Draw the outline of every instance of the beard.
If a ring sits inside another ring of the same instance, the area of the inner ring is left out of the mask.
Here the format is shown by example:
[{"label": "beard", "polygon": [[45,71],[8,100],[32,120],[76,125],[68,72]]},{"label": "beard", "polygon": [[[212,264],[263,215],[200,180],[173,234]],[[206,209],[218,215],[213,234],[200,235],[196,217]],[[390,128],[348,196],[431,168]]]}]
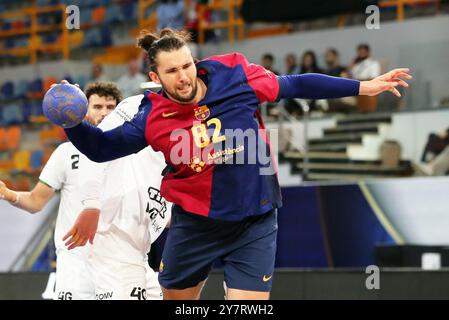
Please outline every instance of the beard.
[{"label": "beard", "polygon": [[171,91],[167,89],[161,81],[161,82],[163,89],[167,95],[181,103],[187,103],[185,104],[192,102],[196,95],[198,90],[198,86],[196,81],[193,82],[191,93],[187,97],[183,96],[180,95],[176,93],[176,90]]}]

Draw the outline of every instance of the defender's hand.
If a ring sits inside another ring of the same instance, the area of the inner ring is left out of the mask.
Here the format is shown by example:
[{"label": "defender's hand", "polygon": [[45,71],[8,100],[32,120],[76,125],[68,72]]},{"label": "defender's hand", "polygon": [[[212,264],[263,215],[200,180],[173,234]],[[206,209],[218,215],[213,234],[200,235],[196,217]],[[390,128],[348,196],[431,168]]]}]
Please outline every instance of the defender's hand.
[{"label": "defender's hand", "polygon": [[[61,79],[60,84],[71,84],[66,80],[62,80]],[[58,84],[56,83],[55,83],[51,85],[50,88],[52,88]],[[80,88],[79,84],[73,84],[76,86],[79,88]]]},{"label": "defender's hand", "polygon": [[5,183],[4,182],[0,180],[0,199],[2,199],[13,203],[14,202],[17,200],[17,196],[16,192],[13,191],[6,187]]},{"label": "defender's hand", "polygon": [[83,246],[89,241],[92,245],[97,230],[100,212],[100,210],[96,209],[84,209],[79,215],[74,225],[67,234],[63,237],[63,241],[68,240],[65,244],[69,250],[73,249],[79,246]]},{"label": "defender's hand", "polygon": [[402,96],[396,88],[396,86],[400,85],[406,88],[410,85],[402,79],[412,79],[412,76],[407,73],[410,71],[408,68],[399,68],[391,71],[373,79],[368,81],[361,81],[360,86],[359,95],[374,96],[386,91],[390,91],[398,97]]}]

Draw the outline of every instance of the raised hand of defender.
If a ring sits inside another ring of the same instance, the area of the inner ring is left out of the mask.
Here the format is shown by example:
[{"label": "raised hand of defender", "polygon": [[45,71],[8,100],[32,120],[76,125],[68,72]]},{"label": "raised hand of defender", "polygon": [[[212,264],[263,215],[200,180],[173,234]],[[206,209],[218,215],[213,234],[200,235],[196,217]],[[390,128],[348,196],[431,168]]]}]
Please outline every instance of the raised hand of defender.
[{"label": "raised hand of defender", "polygon": [[7,201],[12,202],[16,201],[16,199],[17,195],[13,191],[6,187],[5,183],[4,182],[0,180],[0,199],[6,200]]},{"label": "raised hand of defender", "polygon": [[406,88],[410,85],[403,79],[412,79],[412,76],[407,73],[411,70],[407,68],[399,68],[391,71],[373,79],[368,81],[361,81],[360,86],[359,95],[374,96],[386,91],[390,91],[398,97],[402,97],[401,96],[400,92],[395,88],[399,85]]},{"label": "raised hand of defender", "polygon": [[63,237],[63,241],[66,241],[65,246],[70,250],[80,246],[84,246],[88,240],[92,245],[97,230],[100,212],[98,209],[84,209],[79,215],[74,225],[67,234]]},{"label": "raised hand of defender", "polygon": [[[66,80],[62,80],[61,79],[60,84],[71,84]],[[50,88],[52,88],[58,84],[56,83],[55,83],[51,85]],[[76,86],[79,88],[80,88],[79,84],[73,84]]]}]

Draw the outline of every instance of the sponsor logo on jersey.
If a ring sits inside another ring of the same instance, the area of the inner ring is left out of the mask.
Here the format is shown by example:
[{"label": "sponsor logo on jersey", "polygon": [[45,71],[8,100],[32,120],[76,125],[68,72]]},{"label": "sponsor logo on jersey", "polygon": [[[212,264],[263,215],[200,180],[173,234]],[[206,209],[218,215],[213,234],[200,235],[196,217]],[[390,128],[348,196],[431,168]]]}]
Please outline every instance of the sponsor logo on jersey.
[{"label": "sponsor logo on jersey", "polygon": [[178,112],[176,111],[174,112],[168,112],[170,113],[163,112],[162,115],[163,118],[168,118],[173,116],[177,114]]},{"label": "sponsor logo on jersey", "polygon": [[198,173],[202,171],[205,166],[205,162],[200,160],[201,159],[195,156],[196,157],[193,157],[189,165],[192,170]]},{"label": "sponsor logo on jersey", "polygon": [[212,162],[216,164],[220,164],[227,163],[227,161],[231,159],[232,160],[234,155],[244,151],[245,149],[244,145],[240,145],[236,148],[228,148],[221,150],[214,151],[214,153],[208,154],[208,163]]},{"label": "sponsor logo on jersey", "polygon": [[198,107],[194,109],[194,114],[196,119],[200,121],[206,120],[210,115],[210,111],[208,107],[205,104],[204,106]]},{"label": "sponsor logo on jersey", "polygon": [[167,208],[167,204],[165,200],[161,195],[159,190],[149,186],[148,191],[149,201],[147,202],[146,211],[148,213],[150,220],[150,227],[153,231],[156,237],[162,233],[164,227],[163,223],[166,216]]},{"label": "sponsor logo on jersey", "polygon": [[111,292],[107,292],[98,294],[95,295],[97,301],[98,300],[103,300],[112,299],[113,295],[114,292],[112,290]]}]

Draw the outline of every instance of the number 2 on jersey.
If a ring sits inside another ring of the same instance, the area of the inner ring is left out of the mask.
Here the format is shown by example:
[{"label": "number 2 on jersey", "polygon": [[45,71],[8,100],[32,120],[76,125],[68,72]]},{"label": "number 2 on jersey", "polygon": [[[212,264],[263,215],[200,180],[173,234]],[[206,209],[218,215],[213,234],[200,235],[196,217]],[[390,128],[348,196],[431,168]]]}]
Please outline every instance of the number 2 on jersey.
[{"label": "number 2 on jersey", "polygon": [[72,166],[72,170],[78,169],[79,167],[78,168],[79,159],[79,155],[77,154],[73,155],[71,157],[72,161],[73,159]]},{"label": "number 2 on jersey", "polygon": [[207,128],[214,124],[215,128],[212,137],[212,142],[217,143],[226,140],[226,136],[220,135],[221,127],[221,121],[217,118],[212,118],[204,124],[200,123],[195,125],[191,128],[195,143],[199,148],[204,148],[210,144],[210,138],[208,135]]}]

